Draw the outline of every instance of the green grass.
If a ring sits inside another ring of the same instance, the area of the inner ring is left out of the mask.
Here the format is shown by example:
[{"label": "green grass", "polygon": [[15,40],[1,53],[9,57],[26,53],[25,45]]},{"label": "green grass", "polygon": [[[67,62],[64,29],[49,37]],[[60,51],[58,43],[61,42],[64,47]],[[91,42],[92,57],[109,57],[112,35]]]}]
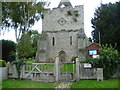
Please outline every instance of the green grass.
[{"label": "green grass", "polygon": [[118,79],[112,79],[110,80],[99,81],[95,80],[81,80],[77,82],[73,82],[72,86],[70,87],[73,88],[118,88]]},{"label": "green grass", "polygon": [[26,62],[29,63],[34,63],[33,59],[26,59]]},{"label": "green grass", "polygon": [[65,64],[60,67],[60,72],[76,72],[76,64],[74,64],[74,71],[73,68],[73,64]]},{"label": "green grass", "polygon": [[[44,64],[40,64],[36,67],[42,68],[40,69],[45,69],[40,71],[45,72],[43,71],[48,69],[49,70],[51,68],[55,69],[54,68],[54,64],[50,64],[42,65]],[[25,65],[28,67],[25,67],[25,71],[30,71],[35,67],[32,65]],[[39,71],[36,69],[32,70],[35,71]]]},{"label": "green grass", "polygon": [[23,80],[17,80],[10,79],[3,81],[2,86],[2,88],[54,88],[54,83],[41,82],[37,81]]},{"label": "green grass", "polygon": [[2,89],[2,81],[0,81],[0,90]]},{"label": "green grass", "polygon": [[[13,79],[9,79],[2,82],[2,88],[52,88],[56,87],[59,83],[59,82],[52,83],[44,82],[35,81],[27,80],[21,80]],[[112,79],[110,80],[99,81],[95,80],[81,80],[77,82],[72,82],[71,88],[118,88],[118,79]]]}]

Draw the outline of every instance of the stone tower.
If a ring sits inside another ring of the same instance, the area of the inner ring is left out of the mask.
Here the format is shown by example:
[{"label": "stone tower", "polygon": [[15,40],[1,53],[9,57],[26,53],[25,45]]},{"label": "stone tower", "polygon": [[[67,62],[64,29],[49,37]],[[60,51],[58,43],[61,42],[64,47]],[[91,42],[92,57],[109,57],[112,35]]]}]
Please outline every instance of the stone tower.
[{"label": "stone tower", "polygon": [[87,45],[88,47],[89,42],[87,37],[86,36],[84,32],[84,12],[83,5],[75,6],[73,9],[73,7],[69,0],[61,0],[57,8],[53,8],[52,10],[48,9],[44,14],[44,18],[42,21],[42,36],[41,34],[39,40],[38,45],[38,49],[36,55],[36,60],[42,62],[53,62],[57,56],[58,56],[61,62],[68,62],[72,60],[72,58],[77,57],[78,57],[82,59],[86,57],[85,49]]}]

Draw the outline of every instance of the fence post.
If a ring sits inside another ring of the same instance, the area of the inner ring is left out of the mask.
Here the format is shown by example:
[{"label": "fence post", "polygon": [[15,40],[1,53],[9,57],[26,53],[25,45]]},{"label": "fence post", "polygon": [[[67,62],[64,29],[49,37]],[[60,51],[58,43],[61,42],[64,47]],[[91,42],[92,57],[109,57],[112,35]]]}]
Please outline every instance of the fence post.
[{"label": "fence post", "polygon": [[25,78],[25,65],[22,66],[21,78]]},{"label": "fence post", "polygon": [[8,76],[9,78],[12,74],[12,67],[10,62],[7,63],[8,72]]},{"label": "fence post", "polygon": [[102,82],[103,80],[103,68],[97,68],[97,81],[101,80]]},{"label": "fence post", "polygon": [[12,77],[14,78],[18,78],[18,74],[15,63],[13,66],[12,64]]},{"label": "fence post", "polygon": [[54,69],[55,80],[58,81],[59,81],[60,70],[59,67],[59,58],[57,56],[54,63],[55,68]]},{"label": "fence post", "polygon": [[76,81],[79,81],[80,77],[79,79],[80,73],[80,63],[78,58],[76,58]]}]

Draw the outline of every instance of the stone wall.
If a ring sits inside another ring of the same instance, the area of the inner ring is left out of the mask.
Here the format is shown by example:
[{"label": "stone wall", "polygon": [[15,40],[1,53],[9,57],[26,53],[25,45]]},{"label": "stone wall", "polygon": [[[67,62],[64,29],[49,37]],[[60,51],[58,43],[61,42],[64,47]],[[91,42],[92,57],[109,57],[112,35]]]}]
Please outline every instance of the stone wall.
[{"label": "stone wall", "polygon": [[[58,53],[63,50],[64,52],[65,50],[66,56],[67,54],[66,60],[69,61],[72,59],[70,58],[77,56],[77,33],[79,32],[66,32],[62,31],[64,32],[54,33],[48,33],[48,57],[51,58],[55,59],[56,56],[59,56]],[[55,39],[55,44],[53,47],[52,43],[52,40],[53,36]],[[70,36],[72,36],[72,45],[70,45]]]},{"label": "stone wall", "polygon": [[47,61],[47,54],[48,50],[47,52],[48,48],[48,35],[46,33],[42,33],[44,34],[40,35],[38,42],[38,43],[37,47],[38,45],[37,50],[36,57],[36,61],[40,62],[44,62]]},{"label": "stone wall", "polygon": [[78,48],[77,46],[78,52],[78,57],[81,61],[86,60],[86,47],[90,45],[91,43],[88,38],[85,34],[85,33],[81,31],[80,34],[79,32],[77,36],[78,40],[77,38],[78,42]]},{"label": "stone wall", "polygon": [[[43,31],[54,31],[58,30],[56,31],[61,31],[61,29],[71,30],[72,29],[82,29],[80,28],[84,29],[84,10],[83,12],[84,8],[83,10],[83,5],[79,5],[81,6],[76,6],[75,8],[69,7],[60,8],[56,8],[52,10],[48,10],[45,14],[44,18],[42,22]],[[68,11],[72,11],[70,12],[74,13],[74,11],[78,11],[78,16],[76,17],[77,21],[74,21],[73,17],[74,18],[75,18],[74,14],[72,15],[68,15]],[[65,20],[65,21],[64,25],[61,25],[57,22],[59,22],[60,18],[64,18]]]},{"label": "stone wall", "polygon": [[7,67],[0,67],[0,81],[4,80],[8,78],[8,71]]},{"label": "stone wall", "polygon": [[[80,57],[84,58],[86,57],[86,53],[85,52],[81,54],[80,55],[79,49],[85,49],[88,44],[88,39],[85,34],[84,31],[84,9],[83,5],[75,6],[74,8],[69,4],[71,3],[67,2],[66,3],[71,6],[66,6],[62,8],[58,6],[58,8],[54,8],[51,10],[47,10],[44,14],[44,19],[42,21],[42,35],[47,34],[47,40],[39,39],[38,45],[38,49],[36,57],[37,57],[37,61],[54,61],[57,56],[59,57],[59,52],[63,51],[66,55],[64,62],[65,61],[72,61],[70,60],[74,57]],[[70,37],[72,37],[72,44],[70,44]],[[44,50],[44,52],[39,52],[42,50]],[[54,41],[54,45],[53,46],[53,41]],[[53,39],[54,37],[54,40]]]}]

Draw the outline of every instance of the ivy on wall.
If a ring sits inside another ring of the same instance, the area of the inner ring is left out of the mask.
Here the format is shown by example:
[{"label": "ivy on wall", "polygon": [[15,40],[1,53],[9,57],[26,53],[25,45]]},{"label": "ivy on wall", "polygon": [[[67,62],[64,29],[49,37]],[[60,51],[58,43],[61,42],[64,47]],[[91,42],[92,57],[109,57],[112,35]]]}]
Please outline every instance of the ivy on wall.
[{"label": "ivy on wall", "polygon": [[77,10],[73,11],[72,10],[68,10],[67,12],[67,16],[73,16],[73,20],[76,22],[77,22],[77,18],[79,15]]},{"label": "ivy on wall", "polygon": [[86,49],[82,48],[81,49],[80,47],[79,52],[84,53],[86,52]]},{"label": "ivy on wall", "polygon": [[44,33],[40,35],[40,40],[46,40],[47,39],[47,35],[48,34]]}]

